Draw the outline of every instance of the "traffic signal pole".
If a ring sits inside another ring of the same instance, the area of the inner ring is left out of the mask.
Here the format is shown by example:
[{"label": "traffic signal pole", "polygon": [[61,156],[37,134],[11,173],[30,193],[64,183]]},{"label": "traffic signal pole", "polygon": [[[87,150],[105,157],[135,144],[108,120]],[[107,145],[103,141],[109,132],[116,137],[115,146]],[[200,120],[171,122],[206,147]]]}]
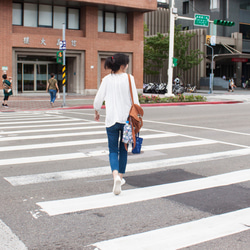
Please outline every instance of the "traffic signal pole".
[{"label": "traffic signal pole", "polygon": [[[63,100],[62,107],[65,107],[66,105],[66,99],[65,101],[66,97],[66,84],[63,84]],[[66,65],[66,50],[63,50],[63,69]],[[64,42],[65,40],[65,25],[63,22],[62,27],[62,38]]]}]

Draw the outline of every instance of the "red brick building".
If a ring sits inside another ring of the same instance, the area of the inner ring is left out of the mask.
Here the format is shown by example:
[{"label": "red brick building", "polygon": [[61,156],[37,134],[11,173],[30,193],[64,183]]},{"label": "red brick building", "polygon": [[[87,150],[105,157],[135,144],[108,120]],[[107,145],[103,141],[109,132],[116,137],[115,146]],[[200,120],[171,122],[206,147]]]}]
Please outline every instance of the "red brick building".
[{"label": "red brick building", "polygon": [[17,0],[13,1],[7,0],[0,0],[0,69],[2,74],[6,71],[8,75],[13,77],[13,88],[14,94],[33,92],[37,93],[44,92],[47,80],[51,72],[55,73],[61,87],[62,76],[61,71],[62,66],[56,62],[56,53],[59,49],[59,44],[62,39],[62,23],[65,23],[66,29],[66,39],[67,93],[90,94],[94,94],[100,83],[101,79],[105,74],[103,67],[103,62],[107,56],[117,52],[125,53],[129,55],[131,61],[129,71],[136,77],[137,88],[142,88],[143,80],[143,13],[157,8],[157,0],[128,0],[124,1],[110,0],[43,0]]}]

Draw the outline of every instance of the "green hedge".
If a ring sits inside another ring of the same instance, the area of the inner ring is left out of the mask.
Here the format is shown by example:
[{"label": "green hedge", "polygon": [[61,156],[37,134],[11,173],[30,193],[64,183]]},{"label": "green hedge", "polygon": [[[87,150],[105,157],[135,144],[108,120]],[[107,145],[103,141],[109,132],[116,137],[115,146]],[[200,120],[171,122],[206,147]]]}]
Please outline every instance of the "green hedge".
[{"label": "green hedge", "polygon": [[148,95],[139,94],[139,101],[141,104],[148,103],[165,103],[182,102],[205,102],[207,101],[206,97],[199,95],[190,95],[184,96],[183,94],[172,97],[162,97],[164,98],[159,97],[159,95],[155,96],[157,95],[146,96]]}]

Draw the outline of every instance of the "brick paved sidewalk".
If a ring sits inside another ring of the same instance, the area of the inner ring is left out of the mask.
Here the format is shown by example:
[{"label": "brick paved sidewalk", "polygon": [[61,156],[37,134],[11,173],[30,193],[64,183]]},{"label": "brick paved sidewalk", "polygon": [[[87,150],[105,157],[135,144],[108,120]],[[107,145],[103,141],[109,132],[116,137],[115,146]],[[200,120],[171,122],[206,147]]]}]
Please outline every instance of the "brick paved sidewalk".
[{"label": "brick paved sidewalk", "polygon": [[85,106],[88,107],[93,104],[94,96],[72,95],[66,96],[65,101],[66,105],[62,107],[63,103],[63,101],[62,94],[60,99],[56,99],[53,109],[50,104],[50,98],[51,97],[43,95],[45,96],[10,96],[8,103],[8,107],[3,107],[1,104],[0,108],[0,112],[22,111],[35,110],[49,110],[54,109],[69,108],[81,106]]}]

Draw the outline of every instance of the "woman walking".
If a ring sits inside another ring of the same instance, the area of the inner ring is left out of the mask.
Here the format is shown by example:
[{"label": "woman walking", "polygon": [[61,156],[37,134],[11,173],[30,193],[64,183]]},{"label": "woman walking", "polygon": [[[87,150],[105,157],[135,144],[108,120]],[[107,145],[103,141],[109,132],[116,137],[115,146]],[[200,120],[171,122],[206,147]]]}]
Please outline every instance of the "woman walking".
[{"label": "woman walking", "polygon": [[[106,69],[111,69],[111,73],[103,78],[99,89],[94,100],[95,120],[99,121],[100,117],[99,112],[101,108],[103,101],[105,101],[106,111],[106,116],[105,123],[108,140],[109,154],[109,160],[114,181],[113,189],[113,193],[118,196],[121,192],[121,185],[125,184],[123,177],[125,173],[127,162],[127,152],[122,141],[123,129],[128,117],[132,102],[130,93],[128,76],[126,72],[128,66],[129,60],[128,56],[121,54],[115,54],[115,55],[106,59],[104,67]],[[131,74],[131,80],[134,103],[139,105],[138,95],[135,84],[134,78]]]},{"label": "woman walking", "polygon": [[3,74],[2,76],[3,80],[3,86],[4,98],[2,104],[2,106],[7,107],[8,107],[8,104],[7,103],[10,95],[12,95],[11,83],[12,83],[11,77],[10,76],[8,81],[7,78],[7,74]]},{"label": "woman walking", "polygon": [[51,77],[48,81],[46,91],[47,93],[49,90],[50,96],[51,98],[50,103],[53,108],[54,104],[56,97],[57,92],[59,92],[58,84],[57,83],[57,79],[56,81],[54,73],[50,73]]}]

